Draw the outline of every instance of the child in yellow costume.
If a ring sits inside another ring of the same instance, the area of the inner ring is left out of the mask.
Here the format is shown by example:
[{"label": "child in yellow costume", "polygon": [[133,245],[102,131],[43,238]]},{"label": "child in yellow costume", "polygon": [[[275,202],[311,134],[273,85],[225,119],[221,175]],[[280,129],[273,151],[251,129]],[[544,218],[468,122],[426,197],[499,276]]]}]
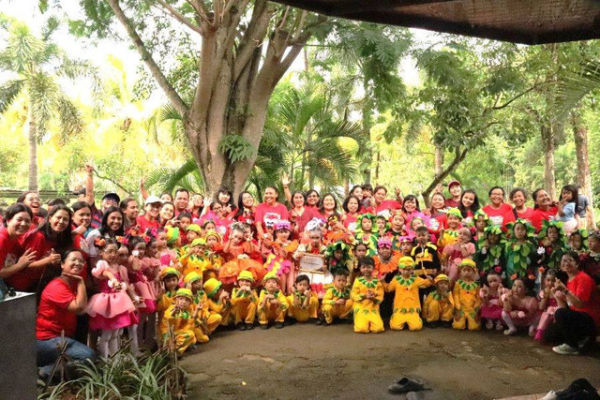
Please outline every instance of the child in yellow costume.
[{"label": "child in yellow costume", "polygon": [[419,289],[428,287],[433,284],[433,280],[430,276],[425,279],[413,275],[415,265],[415,261],[410,257],[400,257],[398,263],[398,267],[400,271],[400,275],[394,276],[390,283],[385,285],[386,292],[394,292],[393,313],[390,320],[390,328],[393,330],[403,330],[406,323],[410,331],[421,330],[423,324],[420,316],[421,308]]},{"label": "child in yellow costume", "polygon": [[175,268],[169,267],[165,267],[160,273],[160,278],[163,284],[162,287],[162,294],[158,297],[157,301],[157,305],[156,309],[160,316],[173,304],[175,295],[178,288],[178,284],[180,276],[180,274]]},{"label": "child in yellow costume", "polygon": [[293,293],[287,296],[288,306],[288,316],[298,322],[305,322],[310,319],[316,322],[319,305],[317,294],[311,291],[309,276],[302,274],[296,277],[294,287]]},{"label": "child in yellow costume", "polygon": [[373,277],[374,263],[372,257],[364,257],[359,260],[359,268],[361,275],[354,282],[351,293],[351,298],[353,301],[354,323],[354,332],[359,333],[378,333],[384,331],[384,326],[379,311],[379,306],[383,300],[384,294],[384,289],[382,283],[375,277]]},{"label": "child in yellow costume", "polygon": [[348,276],[348,272],[343,269],[335,269],[333,272],[333,282],[332,287],[328,288],[322,300],[322,313],[326,324],[331,325],[335,318],[346,319],[351,314],[353,306],[353,302],[350,298],[350,289],[347,284]]},{"label": "child in yellow costume", "polygon": [[238,287],[233,289],[231,297],[232,310],[235,325],[241,330],[250,330],[254,328],[254,322],[256,314],[258,298],[255,291],[251,288],[254,281],[254,277],[250,271],[243,271],[238,274],[237,281]]},{"label": "child in yellow costume", "polygon": [[174,297],[174,302],[165,312],[161,322],[160,331],[163,332],[162,337],[164,346],[168,346],[180,355],[184,353],[188,347],[196,343],[196,338],[194,332],[194,319],[192,307],[193,297],[191,290],[187,289],[178,289]]},{"label": "child in yellow costume", "polygon": [[203,289],[202,276],[195,272],[191,272],[184,277],[184,282],[188,288],[192,291],[193,299],[192,307],[194,311],[194,316],[195,324],[194,331],[197,343],[205,343],[209,341],[209,334],[221,323],[221,317],[217,314],[211,315],[209,311],[207,297]]},{"label": "child in yellow costume", "polygon": [[260,327],[267,330],[270,322],[274,322],[277,329],[283,328],[284,324],[284,320],[288,306],[287,300],[286,298],[279,288],[280,280],[279,276],[274,272],[269,272],[264,276],[263,281],[264,287],[260,294],[258,305],[258,316]]},{"label": "child in yellow costume", "polygon": [[425,300],[423,310],[423,316],[426,322],[432,326],[434,326],[441,322],[444,323],[449,323],[452,321],[454,314],[454,303],[453,296],[450,290],[450,280],[448,276],[444,274],[440,274],[434,278],[435,291],[429,293]]},{"label": "child in yellow costume", "polygon": [[[221,316],[221,325],[226,326],[230,325],[231,321],[231,305],[229,293],[222,288],[222,282],[214,278],[209,278],[204,284],[204,290],[208,299],[208,308],[211,315],[217,314]],[[216,327],[211,330],[209,326],[210,333],[212,333]]]},{"label": "child in yellow costume", "polygon": [[455,283],[453,291],[453,295],[455,306],[454,321],[452,325],[454,329],[459,329],[463,330],[467,328],[470,330],[476,330],[480,329],[480,324],[479,311],[481,307],[481,299],[479,295],[479,284],[475,281],[477,274],[477,267],[473,260],[467,258],[462,260],[459,266],[460,272],[460,277]]},{"label": "child in yellow costume", "polygon": [[188,246],[186,251],[181,254],[179,261],[182,267],[182,273],[184,276],[192,272],[196,272],[202,276],[206,270],[210,269],[210,261],[205,256],[206,241],[203,237],[199,239],[196,239]]}]

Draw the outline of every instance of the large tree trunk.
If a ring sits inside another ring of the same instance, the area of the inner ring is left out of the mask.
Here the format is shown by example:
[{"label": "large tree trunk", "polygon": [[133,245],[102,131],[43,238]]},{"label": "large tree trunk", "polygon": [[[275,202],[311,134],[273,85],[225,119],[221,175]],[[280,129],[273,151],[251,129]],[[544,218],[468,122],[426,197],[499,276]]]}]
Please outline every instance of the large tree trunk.
[{"label": "large tree trunk", "polygon": [[443,168],[444,156],[444,149],[437,145],[435,145],[434,164],[434,170],[435,176],[439,176],[442,172]]},{"label": "large tree trunk", "polygon": [[589,229],[595,229],[593,206],[593,193],[591,175],[589,166],[588,147],[588,132],[583,120],[578,112],[574,112],[572,121],[574,140],[576,146],[577,166],[577,183],[579,187],[579,191],[589,199],[590,209],[586,216],[588,221],[583,221],[585,226]]},{"label": "large tree trunk", "polygon": [[29,176],[28,189],[31,191],[38,191],[37,166],[37,126],[34,118],[33,111],[33,106],[34,105],[30,104],[29,109],[29,130],[28,134],[29,148]]},{"label": "large tree trunk", "polygon": [[544,153],[544,188],[553,200],[556,200],[555,175],[555,162],[554,158],[555,144],[555,137],[554,139],[555,130],[553,124],[546,122],[541,126],[541,136]]}]

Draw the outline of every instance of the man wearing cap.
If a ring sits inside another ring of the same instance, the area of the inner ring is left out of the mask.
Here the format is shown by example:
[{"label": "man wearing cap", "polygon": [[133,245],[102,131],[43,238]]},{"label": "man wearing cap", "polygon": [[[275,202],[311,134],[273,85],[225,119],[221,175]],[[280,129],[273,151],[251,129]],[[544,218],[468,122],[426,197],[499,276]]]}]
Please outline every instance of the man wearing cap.
[{"label": "man wearing cap", "polygon": [[462,192],[462,188],[460,182],[456,180],[452,180],[448,185],[448,189],[451,196],[445,200],[445,206],[452,208],[457,208],[460,204],[460,200]]},{"label": "man wearing cap", "polygon": [[152,195],[147,197],[144,208],[145,212],[144,214],[137,217],[137,224],[142,232],[146,231],[148,229],[158,229],[161,227],[159,219],[159,215],[160,209],[162,205],[162,201],[156,196]]},{"label": "man wearing cap", "polygon": [[94,229],[99,229],[102,224],[103,213],[111,206],[118,207],[120,202],[120,198],[116,193],[112,192],[106,193],[102,198],[100,211],[95,204],[94,191],[93,174],[94,168],[90,164],[86,164],[85,167],[87,174],[86,185],[84,193],[85,193],[85,201],[90,205],[92,221],[91,219],[91,227]]}]

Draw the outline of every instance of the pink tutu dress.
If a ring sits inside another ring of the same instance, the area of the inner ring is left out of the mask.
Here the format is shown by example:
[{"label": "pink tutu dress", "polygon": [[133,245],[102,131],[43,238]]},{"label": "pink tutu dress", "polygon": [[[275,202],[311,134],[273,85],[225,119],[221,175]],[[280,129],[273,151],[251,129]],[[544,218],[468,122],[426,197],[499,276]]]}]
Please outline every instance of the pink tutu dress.
[{"label": "pink tutu dress", "polygon": [[464,258],[472,256],[476,251],[474,243],[467,243],[466,245],[467,255],[464,255],[462,251],[459,243],[453,243],[445,246],[443,252],[444,255],[448,256],[448,275],[451,281],[455,281],[458,279],[459,271],[458,267]]},{"label": "pink tutu dress", "polygon": [[141,262],[141,271],[146,278],[149,284],[153,287],[153,291],[151,293],[155,294],[160,293],[161,285],[157,278],[160,272],[161,268],[161,261],[158,259],[150,257],[145,257],[140,260]]},{"label": "pink tutu dress", "polygon": [[139,311],[146,314],[150,314],[156,311],[156,300],[157,296],[154,284],[148,280],[148,279],[141,270],[135,271],[129,271],[129,280],[133,285],[138,296],[142,298],[144,302],[144,307],[139,307]]},{"label": "pink tutu dress", "polygon": [[[109,281],[102,276],[105,270],[112,270],[105,260],[99,260],[96,266],[92,271],[92,275],[99,280],[99,288],[100,292],[92,296],[89,301],[86,311],[90,316],[90,329],[95,330],[112,330],[127,327],[138,323],[138,318],[135,312],[136,308],[126,291],[124,284],[120,290],[116,290],[109,286]],[[119,282],[127,284],[127,272],[125,268],[120,266],[118,272],[114,273],[115,277]]]},{"label": "pink tutu dress", "polygon": [[[500,297],[497,295],[493,296],[488,294],[488,300],[487,304],[481,306],[481,315],[480,313],[482,319],[487,319],[492,320],[495,322],[501,320],[501,316],[503,308],[500,305]],[[480,297],[484,297],[483,296],[480,290]]]}]

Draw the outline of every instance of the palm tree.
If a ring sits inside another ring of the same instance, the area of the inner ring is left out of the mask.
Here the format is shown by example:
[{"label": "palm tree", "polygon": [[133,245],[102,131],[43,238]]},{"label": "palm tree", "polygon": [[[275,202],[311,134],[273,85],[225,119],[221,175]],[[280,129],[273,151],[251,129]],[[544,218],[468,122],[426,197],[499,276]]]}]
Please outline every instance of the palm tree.
[{"label": "palm tree", "polygon": [[35,37],[24,23],[0,14],[0,30],[4,30],[8,35],[7,45],[0,53],[0,71],[12,73],[15,77],[0,84],[0,114],[7,110],[20,95],[24,95],[27,99],[29,154],[29,190],[37,190],[37,145],[46,133],[46,129],[50,120],[56,117],[60,126],[63,141],[68,135],[78,133],[82,130],[82,122],[79,111],[70,99],[63,92],[58,81],[59,76],[72,79],[90,72],[91,68],[87,63],[70,59],[66,55],[51,39],[58,26],[57,20],[51,18],[42,31],[41,37]]}]

